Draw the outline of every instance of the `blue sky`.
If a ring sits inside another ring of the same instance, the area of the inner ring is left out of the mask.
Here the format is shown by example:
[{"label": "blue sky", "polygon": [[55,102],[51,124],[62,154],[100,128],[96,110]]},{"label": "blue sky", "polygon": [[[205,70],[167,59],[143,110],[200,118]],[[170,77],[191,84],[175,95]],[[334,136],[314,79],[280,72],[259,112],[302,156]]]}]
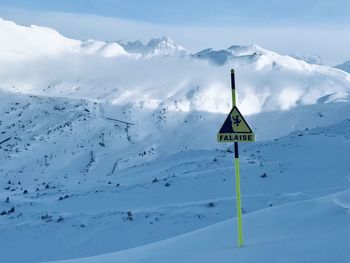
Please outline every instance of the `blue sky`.
[{"label": "blue sky", "polygon": [[0,0],[1,6],[6,7],[46,11],[68,12],[109,16],[154,23],[159,23],[171,25],[185,25],[206,26],[213,25],[218,26],[231,25],[234,23],[254,25],[256,23],[269,25],[282,24],[289,25],[310,23],[311,24],[321,24],[350,22],[350,1],[346,0],[296,0],[292,1],[278,0],[250,0],[246,1],[242,0],[178,0],[174,1],[160,0]]},{"label": "blue sky", "polygon": [[0,0],[0,17],[24,24],[34,24],[52,27],[69,37],[82,39],[91,38],[107,40],[131,40],[140,39],[146,41],[152,37],[160,37],[166,34],[187,48],[192,51],[207,47],[224,48],[233,44],[257,44],[281,53],[304,55],[313,54],[320,55],[326,63],[335,64],[350,59],[348,48],[350,44],[350,0],[296,0],[292,1],[280,0],[252,0],[248,1],[222,0],[171,0],[64,0]]}]

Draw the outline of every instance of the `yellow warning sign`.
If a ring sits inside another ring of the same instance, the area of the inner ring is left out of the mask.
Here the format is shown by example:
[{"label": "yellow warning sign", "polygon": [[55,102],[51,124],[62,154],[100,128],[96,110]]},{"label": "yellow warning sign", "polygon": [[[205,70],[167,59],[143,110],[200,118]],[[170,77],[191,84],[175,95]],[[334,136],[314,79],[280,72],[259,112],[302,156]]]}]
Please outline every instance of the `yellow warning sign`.
[{"label": "yellow warning sign", "polygon": [[236,106],[235,105],[227,117],[218,134],[217,133],[217,138],[218,142],[252,142],[255,140],[253,131],[251,129]]}]

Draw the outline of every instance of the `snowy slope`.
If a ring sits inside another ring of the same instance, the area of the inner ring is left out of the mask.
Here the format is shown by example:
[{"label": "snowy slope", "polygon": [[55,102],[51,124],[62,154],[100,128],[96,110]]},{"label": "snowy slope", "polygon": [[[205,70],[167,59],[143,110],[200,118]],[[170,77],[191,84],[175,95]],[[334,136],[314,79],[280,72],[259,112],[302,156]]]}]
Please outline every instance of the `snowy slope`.
[{"label": "snowy slope", "polygon": [[[345,256],[341,252],[348,240],[347,215],[348,197],[350,167],[348,160],[350,130],[349,99],[350,75],[343,71],[322,65],[311,65],[304,61],[272,52],[257,46],[233,46],[223,52],[209,50],[193,56],[184,54],[182,49],[166,38],[149,42],[147,51],[139,51],[147,46],[140,43],[129,43],[128,47],[96,40],[79,41],[67,39],[52,29],[20,26],[0,19],[0,33],[12,42],[0,38],[0,117],[0,185],[3,190],[0,194],[0,230],[5,241],[0,248],[0,262],[37,262],[86,257],[116,252],[87,262],[151,262],[156,257],[163,262],[171,262],[170,256],[179,253],[183,262],[196,262],[200,259],[231,256],[249,262],[262,256],[280,256],[271,252],[279,249],[299,262],[305,260],[296,256],[301,246],[288,251],[293,240],[305,237],[306,224],[312,219],[322,219],[313,229],[309,248],[325,251],[325,237],[319,229],[326,228],[325,220],[338,223],[332,235],[338,236],[337,248],[326,254],[331,261]],[[216,134],[231,106],[229,69],[235,67],[239,106],[256,133],[257,143],[240,145],[243,203],[247,246],[241,250],[234,249],[235,200],[231,145],[216,143]],[[309,252],[310,261],[321,259]],[[291,217],[295,225],[283,224]],[[56,44],[49,48],[46,44],[52,41]],[[263,236],[267,236],[268,244],[263,243]],[[191,251],[184,251],[189,246],[194,247]],[[338,200],[335,206],[331,200]]]},{"label": "snowy slope", "polygon": [[[14,206],[15,212],[1,217],[1,232],[9,241],[2,246],[1,255],[3,260],[11,259],[15,262],[33,262],[89,256],[140,246],[172,237],[235,217],[233,185],[232,153],[225,150],[198,150],[203,147],[192,145],[186,139],[184,148],[176,141],[171,144],[170,138],[161,138],[156,134],[139,140],[136,132],[139,128],[116,123],[99,117],[100,108],[85,101],[24,96],[21,100],[6,95],[12,104],[1,103],[9,111],[1,126],[6,130],[3,139],[12,134],[12,139],[2,146],[3,154],[0,158],[7,161],[1,165],[3,191],[2,199],[10,198],[9,203],[3,203],[1,209],[8,212]],[[349,166],[347,154],[349,150],[350,122],[346,120],[335,125],[296,132],[274,141],[241,146],[241,156],[243,207],[247,215],[254,211],[291,202],[312,199],[349,188]],[[178,129],[192,133],[184,122]],[[13,248],[19,249],[25,253],[13,255]],[[321,120],[329,118],[315,115],[315,119]],[[90,163],[91,151],[95,161]],[[188,138],[180,133],[178,138]],[[310,161],[308,156],[312,156],[314,161]],[[299,233],[298,228],[293,231]]]},{"label": "snowy slope", "polygon": [[56,261],[62,263],[90,263],[94,262],[107,263],[128,262],[133,263],[140,262],[144,263],[167,262],[210,262],[217,261],[225,263],[235,261],[244,263],[263,262],[344,262],[350,261],[350,255],[345,244],[349,241],[350,227],[349,223],[350,192],[346,191],[341,193],[314,200],[294,203],[273,208],[269,208],[244,216],[246,243],[245,247],[240,249],[235,247],[235,228],[236,220],[230,220],[177,237],[137,248],[95,257],[64,261]]}]

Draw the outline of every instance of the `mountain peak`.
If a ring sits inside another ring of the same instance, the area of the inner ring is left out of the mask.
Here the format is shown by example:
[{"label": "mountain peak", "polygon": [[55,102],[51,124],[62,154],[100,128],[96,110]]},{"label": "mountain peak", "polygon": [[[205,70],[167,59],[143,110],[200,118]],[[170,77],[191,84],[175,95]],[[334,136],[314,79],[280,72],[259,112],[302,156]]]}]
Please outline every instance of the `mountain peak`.
[{"label": "mountain peak", "polygon": [[266,50],[257,45],[253,44],[253,45],[244,46],[238,45],[233,45],[226,49],[220,50],[215,50],[211,48],[208,48],[194,54],[193,56],[200,59],[208,59],[216,64],[221,65],[225,64],[228,60],[233,59],[246,59],[249,61],[255,61],[258,56],[263,54],[274,53]]},{"label": "mountain peak", "polygon": [[148,54],[149,56],[166,55],[164,56],[175,55],[183,55],[187,52],[186,51],[183,47],[177,44],[167,36],[164,36],[160,39],[151,39],[148,44],[147,46],[149,47],[150,51]]},{"label": "mountain peak", "polygon": [[174,41],[169,38],[169,37],[165,35],[161,38],[154,38],[150,39],[146,46],[151,47],[149,48],[154,48],[158,45],[163,42],[164,43],[171,43],[176,45]]},{"label": "mountain peak", "polygon": [[151,38],[147,44],[142,43],[139,39],[133,42],[124,43],[120,42],[120,43],[124,48],[127,52],[134,53],[138,53],[144,56],[150,57],[153,56],[163,56],[178,55],[182,55],[186,54],[186,50],[181,46],[177,44],[171,39],[167,36],[164,35],[162,38]]}]

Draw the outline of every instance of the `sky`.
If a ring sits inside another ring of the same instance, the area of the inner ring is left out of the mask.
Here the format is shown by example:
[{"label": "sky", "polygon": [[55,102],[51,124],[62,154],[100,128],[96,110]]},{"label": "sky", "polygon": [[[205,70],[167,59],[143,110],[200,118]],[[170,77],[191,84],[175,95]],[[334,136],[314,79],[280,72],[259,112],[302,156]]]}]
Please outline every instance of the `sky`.
[{"label": "sky", "polygon": [[292,1],[270,0],[216,0],[179,0],[175,1],[159,0],[15,0],[0,0],[0,17],[24,24],[32,24],[53,27],[65,36],[78,39],[86,39],[91,38],[110,41],[117,40],[138,40],[147,41],[151,38],[166,35],[192,52],[211,47],[219,49],[236,44],[246,45],[257,44],[265,48],[284,54],[294,54],[300,56],[319,55],[326,64],[334,65],[350,59],[350,11],[350,1],[346,0],[296,0]]}]

